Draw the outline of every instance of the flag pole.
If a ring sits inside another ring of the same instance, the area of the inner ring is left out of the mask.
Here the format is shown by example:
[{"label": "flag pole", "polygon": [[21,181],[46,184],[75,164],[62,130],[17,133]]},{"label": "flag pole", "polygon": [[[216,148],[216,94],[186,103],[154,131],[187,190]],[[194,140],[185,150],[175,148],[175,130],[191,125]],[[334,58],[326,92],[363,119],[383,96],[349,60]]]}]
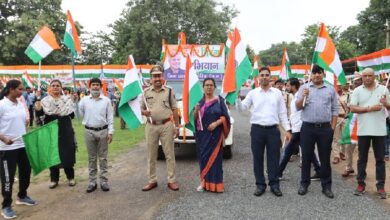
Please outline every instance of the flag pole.
[{"label": "flag pole", "polygon": [[71,58],[72,70],[73,86],[73,92],[76,92],[76,85],[75,74],[75,70],[74,57],[72,53],[71,54]]},{"label": "flag pole", "polygon": [[38,91],[42,90],[40,89],[41,87],[41,61],[39,61],[38,77]]}]

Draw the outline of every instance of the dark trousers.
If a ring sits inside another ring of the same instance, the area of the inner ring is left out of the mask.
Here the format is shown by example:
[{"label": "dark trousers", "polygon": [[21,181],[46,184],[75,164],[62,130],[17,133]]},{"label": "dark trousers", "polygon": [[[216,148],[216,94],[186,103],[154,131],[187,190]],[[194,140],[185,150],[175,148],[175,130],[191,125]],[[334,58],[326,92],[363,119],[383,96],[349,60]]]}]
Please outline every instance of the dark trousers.
[{"label": "dark trousers", "polygon": [[[60,170],[59,166],[53,166],[55,167],[50,167],[50,177],[52,182],[58,182],[60,177]],[[64,171],[68,180],[74,179],[74,168],[72,167],[70,168],[64,168]]]},{"label": "dark trousers", "polygon": [[18,166],[19,180],[19,190],[18,194],[17,194],[19,198],[23,198],[27,196],[27,190],[30,184],[30,179],[31,169],[28,158],[24,147],[19,149],[4,151],[0,151],[0,173],[2,193],[3,198],[2,207],[3,208],[11,206],[12,202],[12,189],[14,181],[16,169],[16,166]]},{"label": "dark trousers", "polygon": [[262,128],[256,125],[251,125],[251,146],[253,157],[254,175],[255,173],[256,184],[257,188],[262,189],[266,188],[264,173],[264,151],[266,148],[267,158],[267,168],[268,174],[269,184],[271,188],[279,188],[279,163],[281,142],[280,137],[280,131],[276,126],[272,128]]},{"label": "dark trousers", "polygon": [[[280,168],[279,175],[281,178],[283,175],[283,173],[288,163],[290,158],[297,150],[297,148],[299,152],[300,136],[300,132],[295,132],[297,133],[292,133],[292,136],[290,141],[285,148],[280,160],[279,165]],[[313,165],[315,172],[319,174],[320,172],[320,165],[315,154],[313,154],[312,161],[311,161]]]},{"label": "dark trousers", "polygon": [[30,119],[29,125],[30,127],[33,126],[34,118],[34,105],[32,105],[28,107]]},{"label": "dark trousers", "polygon": [[384,148],[383,148],[385,141],[386,136],[358,136],[358,151],[359,157],[357,163],[357,167],[358,171],[357,176],[357,180],[359,185],[364,185],[365,187],[366,169],[369,149],[372,141],[373,150],[376,162],[376,181],[377,181],[376,185],[378,189],[384,188],[386,174],[385,173]]},{"label": "dark trousers", "polygon": [[331,171],[330,159],[333,136],[334,132],[329,124],[324,126],[318,127],[313,126],[304,122],[302,125],[300,138],[301,138],[302,159],[301,180],[301,185],[308,187],[310,184],[310,175],[311,161],[313,157],[314,153],[315,146],[317,143],[318,152],[321,165],[320,172],[321,184],[323,189],[331,189],[332,180]]}]

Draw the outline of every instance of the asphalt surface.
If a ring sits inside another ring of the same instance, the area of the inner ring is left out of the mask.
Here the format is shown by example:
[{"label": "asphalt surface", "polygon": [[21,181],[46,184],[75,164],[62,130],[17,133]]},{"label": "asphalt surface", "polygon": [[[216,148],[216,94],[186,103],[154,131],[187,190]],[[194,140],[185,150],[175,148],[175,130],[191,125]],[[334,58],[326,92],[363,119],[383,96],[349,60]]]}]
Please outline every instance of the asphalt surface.
[{"label": "asphalt surface", "polygon": [[[147,183],[146,170],[146,149],[145,142],[141,142],[139,146],[122,154],[116,158],[109,158],[109,183],[111,188],[110,192],[103,192],[98,188],[94,193],[86,193],[88,172],[86,168],[76,170],[77,186],[68,188],[63,172],[59,187],[52,190],[48,189],[47,177],[42,173],[43,181],[31,184],[28,194],[40,203],[36,206],[31,207],[21,206],[13,206],[20,219],[71,219],[91,219],[95,220],[106,219],[137,219],[141,220],[150,219],[292,219],[390,219],[389,209],[382,200],[368,195],[357,197],[353,195],[354,186],[340,179],[340,175],[333,173],[333,190],[335,194],[335,199],[327,199],[321,192],[320,182],[312,182],[307,195],[301,197],[297,193],[299,183],[300,171],[297,162],[289,163],[284,176],[287,180],[280,183],[283,197],[277,198],[269,190],[261,197],[252,196],[256,186],[253,173],[249,133],[249,114],[240,115],[233,110],[231,114],[235,117],[233,158],[224,162],[225,192],[220,194],[196,191],[199,181],[199,170],[194,146],[182,146],[176,149],[177,180],[181,190],[175,192],[167,189],[166,166],[165,161],[159,161],[157,167],[158,187],[148,192],[142,192],[141,188]],[[17,193],[17,184],[14,184],[14,193]]]},{"label": "asphalt surface", "polygon": [[[284,175],[286,180],[281,182],[282,197],[276,197],[270,192],[268,187],[266,193],[260,197],[252,196],[255,189],[255,181],[253,173],[249,132],[250,128],[249,121],[249,113],[239,114],[233,110],[231,114],[235,117],[233,159],[224,161],[224,170],[225,192],[220,194],[205,192],[197,192],[198,178],[197,174],[199,170],[196,163],[195,156],[193,158],[181,159],[180,148],[177,152],[178,161],[179,179],[181,187],[179,197],[167,204],[154,216],[158,219],[390,219],[389,209],[380,199],[367,195],[359,197],[353,195],[354,186],[342,180],[340,176],[333,172],[333,191],[335,195],[334,199],[326,198],[321,192],[321,186],[319,181],[313,181],[310,186],[308,194],[301,196],[297,194],[299,185],[300,171],[298,161],[289,163]],[[193,166],[191,170],[188,166]]]}]

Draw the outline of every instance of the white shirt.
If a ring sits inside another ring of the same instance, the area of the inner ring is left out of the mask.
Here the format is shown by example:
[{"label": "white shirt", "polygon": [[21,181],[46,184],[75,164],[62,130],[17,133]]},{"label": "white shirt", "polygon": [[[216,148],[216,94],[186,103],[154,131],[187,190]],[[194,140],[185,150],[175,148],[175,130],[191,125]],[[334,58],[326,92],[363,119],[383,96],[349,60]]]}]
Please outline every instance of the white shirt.
[{"label": "white shirt", "polygon": [[290,107],[290,117],[291,127],[292,133],[295,133],[300,132],[302,124],[301,115],[302,110],[297,110],[295,103],[297,99],[298,93],[295,93],[295,94],[292,100]]},{"label": "white shirt", "polygon": [[275,125],[281,123],[285,130],[290,130],[290,124],[288,120],[287,114],[287,110],[285,104],[281,91],[275,88],[271,88],[266,91],[259,87],[250,91],[242,102],[238,99],[236,106],[239,111],[243,111],[249,109],[252,105],[250,123],[255,124],[266,126]]},{"label": "white shirt", "polygon": [[21,148],[25,146],[22,138],[20,137],[26,133],[26,129],[27,115],[24,104],[22,102],[18,101],[15,103],[11,101],[6,97],[0,101],[0,134],[10,139],[19,138],[14,140],[13,144],[9,145],[5,145],[4,142],[0,141],[0,150],[13,150]]},{"label": "white shirt", "polygon": [[91,95],[85,97],[80,101],[79,106],[79,110],[80,114],[83,119],[82,124],[89,127],[98,128],[103,126],[108,125],[108,133],[112,135],[114,131],[113,120],[113,112],[110,100],[106,97],[104,95],[100,95],[98,99],[94,99]]}]

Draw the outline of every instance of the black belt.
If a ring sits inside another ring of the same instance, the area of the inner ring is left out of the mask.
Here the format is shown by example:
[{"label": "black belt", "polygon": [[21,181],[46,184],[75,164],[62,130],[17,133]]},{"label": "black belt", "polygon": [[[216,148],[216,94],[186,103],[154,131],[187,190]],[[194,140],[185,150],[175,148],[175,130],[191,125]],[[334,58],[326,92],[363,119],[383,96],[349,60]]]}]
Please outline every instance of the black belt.
[{"label": "black belt", "polygon": [[266,125],[252,124],[254,126],[259,128],[268,129],[276,128],[277,126],[277,124],[273,125]]},{"label": "black belt", "polygon": [[330,122],[314,123],[307,122],[303,122],[303,125],[317,128],[326,128],[331,127],[331,126]]},{"label": "black belt", "polygon": [[89,130],[100,131],[108,128],[108,125],[104,125],[106,126],[96,128],[87,126],[84,127]]}]

